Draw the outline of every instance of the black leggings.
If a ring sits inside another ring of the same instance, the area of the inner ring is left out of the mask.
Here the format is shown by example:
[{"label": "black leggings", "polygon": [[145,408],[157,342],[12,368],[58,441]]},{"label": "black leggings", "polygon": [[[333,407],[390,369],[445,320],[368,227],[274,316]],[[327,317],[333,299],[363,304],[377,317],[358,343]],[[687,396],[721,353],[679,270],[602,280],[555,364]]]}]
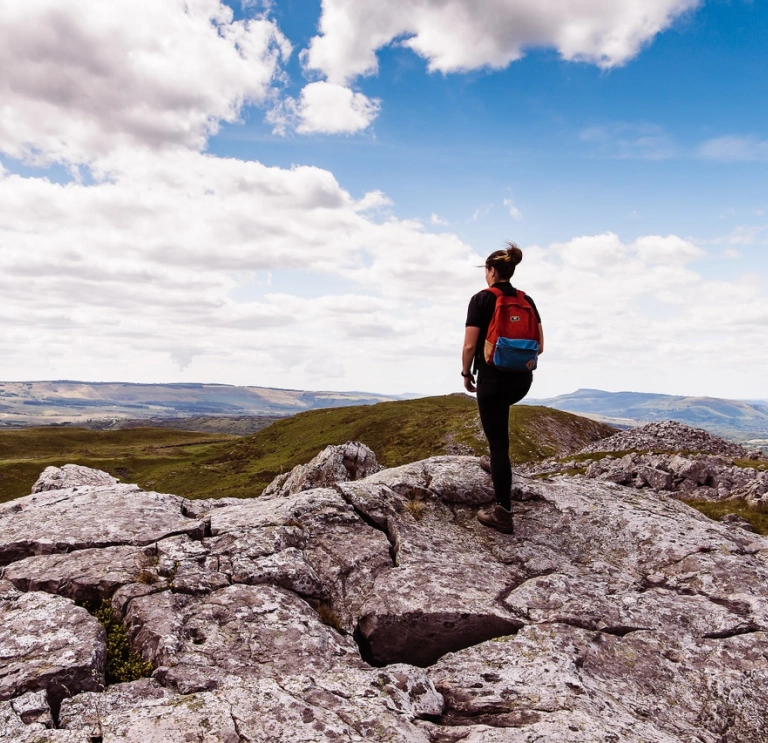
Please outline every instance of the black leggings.
[{"label": "black leggings", "polygon": [[525,397],[532,385],[532,374],[511,374],[506,378],[479,379],[477,386],[477,400],[481,423],[489,444],[492,479],[497,501],[504,508],[509,510],[511,506],[512,475],[509,454],[509,410],[511,405],[516,403]]}]

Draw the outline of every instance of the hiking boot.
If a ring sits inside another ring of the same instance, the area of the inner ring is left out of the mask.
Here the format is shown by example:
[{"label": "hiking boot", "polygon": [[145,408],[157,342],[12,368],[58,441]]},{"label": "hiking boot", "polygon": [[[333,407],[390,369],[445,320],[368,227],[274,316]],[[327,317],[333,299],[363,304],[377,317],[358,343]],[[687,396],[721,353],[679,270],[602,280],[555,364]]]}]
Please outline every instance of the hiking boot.
[{"label": "hiking boot", "polygon": [[489,455],[484,455],[479,458],[479,464],[482,469],[491,475],[491,466],[490,459]]},{"label": "hiking boot", "polygon": [[477,517],[478,521],[485,526],[495,529],[503,533],[509,534],[513,532],[513,513],[504,509],[499,503],[478,511]]}]

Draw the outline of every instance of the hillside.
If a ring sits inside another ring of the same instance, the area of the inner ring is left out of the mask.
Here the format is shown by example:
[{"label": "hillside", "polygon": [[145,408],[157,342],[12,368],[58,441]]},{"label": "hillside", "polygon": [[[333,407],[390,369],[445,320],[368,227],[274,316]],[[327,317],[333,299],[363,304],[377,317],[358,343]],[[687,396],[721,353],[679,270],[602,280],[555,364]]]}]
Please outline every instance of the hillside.
[{"label": "hillside", "polygon": [[97,421],[101,424],[122,419],[174,418],[193,416],[285,416],[307,410],[352,405],[370,404],[399,398],[390,396],[358,392],[310,391],[216,384],[159,384],[91,383],[72,381],[38,381],[34,382],[0,382],[0,425],[43,425],[52,423]]},{"label": "hillside", "polygon": [[633,392],[608,392],[592,389],[580,389],[573,393],[547,399],[528,401],[534,405],[540,405],[579,414],[589,414],[622,423],[674,420],[707,430],[720,436],[740,442],[768,437],[768,404],[761,402],[753,402],[706,397],[692,397]]},{"label": "hillside", "polygon": [[[373,449],[382,465],[390,467],[438,454],[483,454],[487,449],[479,425],[475,400],[462,394],[312,411],[279,420],[256,434],[237,438],[159,429],[138,429],[99,432],[68,428],[53,428],[0,431],[0,501],[29,493],[32,484],[44,466],[74,463],[105,470],[125,481],[139,483],[142,488],[175,493],[188,497],[256,497],[276,475],[310,459],[327,445],[358,439]],[[573,451],[614,432],[609,426],[548,408],[513,406],[510,424],[511,454],[516,462],[525,462]]]}]

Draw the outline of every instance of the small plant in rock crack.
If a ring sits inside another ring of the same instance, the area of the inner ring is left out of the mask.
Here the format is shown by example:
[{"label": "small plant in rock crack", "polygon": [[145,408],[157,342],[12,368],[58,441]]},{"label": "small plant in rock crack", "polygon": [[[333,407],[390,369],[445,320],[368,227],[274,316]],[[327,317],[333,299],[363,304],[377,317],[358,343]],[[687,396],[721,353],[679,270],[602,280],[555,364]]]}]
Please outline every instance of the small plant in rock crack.
[{"label": "small plant in rock crack", "polygon": [[340,617],[337,615],[329,601],[321,601],[316,608],[321,621],[328,626],[334,629],[338,632],[342,632],[343,626]]},{"label": "small plant in rock crack", "polygon": [[125,628],[115,615],[110,602],[105,599],[94,613],[95,618],[104,626],[106,633],[106,683],[111,684],[133,681],[150,676],[153,670],[151,663],[143,660],[130,646]]},{"label": "small plant in rock crack", "polygon": [[142,568],[144,569],[139,570],[134,577],[134,580],[139,583],[150,585],[156,583],[158,580],[158,576],[152,571],[146,568]]},{"label": "small plant in rock crack", "polygon": [[425,514],[426,510],[426,505],[423,500],[422,495],[417,491],[411,491],[408,495],[404,506],[405,510],[413,516],[417,520],[421,520]]}]

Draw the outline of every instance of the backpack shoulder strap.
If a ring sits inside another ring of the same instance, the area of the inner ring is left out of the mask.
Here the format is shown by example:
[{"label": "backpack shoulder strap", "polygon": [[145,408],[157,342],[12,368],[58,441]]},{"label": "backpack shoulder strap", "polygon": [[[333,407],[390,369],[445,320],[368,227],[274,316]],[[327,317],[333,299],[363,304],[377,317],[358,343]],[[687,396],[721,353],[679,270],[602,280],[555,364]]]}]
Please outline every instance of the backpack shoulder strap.
[{"label": "backpack shoulder strap", "polygon": [[497,298],[504,295],[503,291],[497,287],[490,287],[486,290],[494,294]]}]

